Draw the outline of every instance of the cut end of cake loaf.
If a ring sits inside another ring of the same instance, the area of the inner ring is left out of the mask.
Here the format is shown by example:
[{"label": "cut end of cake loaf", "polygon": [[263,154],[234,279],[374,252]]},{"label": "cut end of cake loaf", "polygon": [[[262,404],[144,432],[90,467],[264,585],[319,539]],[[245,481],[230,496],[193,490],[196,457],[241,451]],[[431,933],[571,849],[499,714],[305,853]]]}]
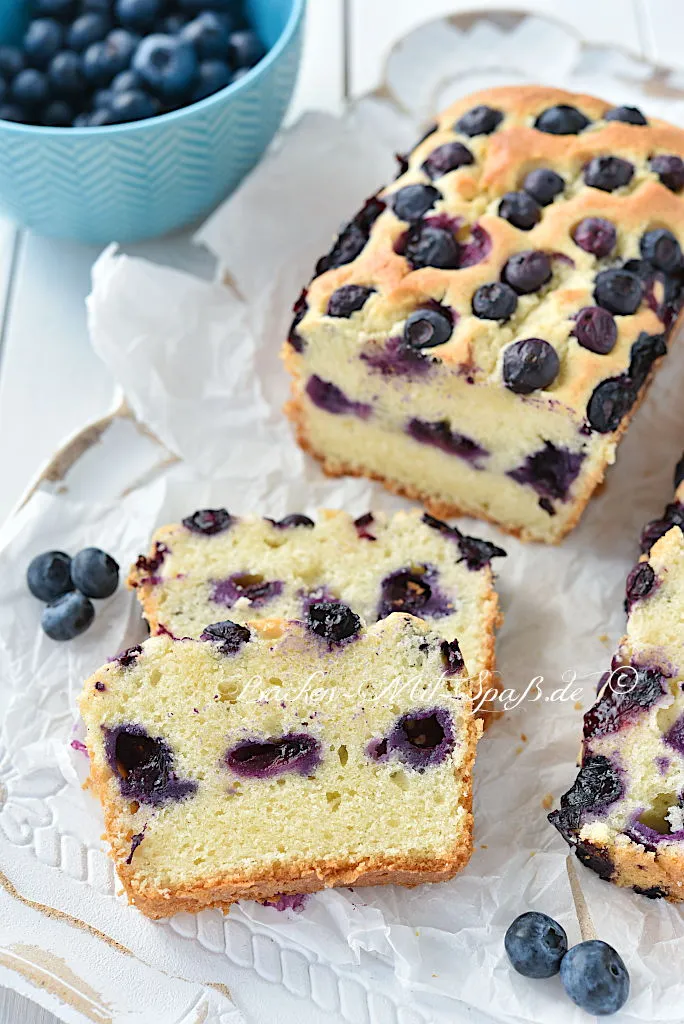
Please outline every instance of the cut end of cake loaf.
[{"label": "cut end of cake loaf", "polygon": [[501,686],[495,668],[495,631],[501,619],[490,560],[506,554],[501,548],[415,510],[388,516],[378,511],[355,519],[341,511],[319,510],[315,520],[297,513],[277,522],[258,516],[237,517],[222,509],[200,511],[155,532],[149,553],[140,557],[130,571],[128,585],[134,589],[153,634],[160,632],[176,637],[199,637],[207,624],[226,618],[242,623],[268,618],[303,619],[311,606],[322,601],[342,601],[369,624],[397,611],[419,616],[447,640],[458,638],[472,684],[474,704],[486,724],[500,714],[497,696]]},{"label": "cut end of cake loaf", "polygon": [[403,160],[396,180],[371,198],[342,230],[294,307],[295,317],[282,353],[293,384],[287,411],[302,447],[318,459],[327,473],[362,475],[379,480],[391,490],[422,500],[435,515],[467,514],[490,520],[524,539],[555,543],[574,527],[616,453],[616,447],[664,354],[684,298],[684,132],[662,121],[634,115],[596,98],[535,85],[492,89],[464,98],[439,115],[433,128]]},{"label": "cut end of cake loaf", "polygon": [[684,667],[682,663],[682,630],[684,626],[684,534],[679,526],[672,527],[654,543],[628,576],[626,601],[629,613],[627,630],[609,670],[601,680],[598,701],[585,716],[581,768],[573,787],[561,798],[560,807],[548,817],[574,849],[579,859],[604,879],[652,898],[665,898],[674,902],[684,900]]},{"label": "cut end of cake loaf", "polygon": [[457,642],[449,643],[414,616],[395,613],[368,628],[345,605],[330,603],[312,608],[305,621],[266,620],[246,626],[228,621],[208,626],[200,640],[156,636],[104,666],[86,682],[80,702],[91,768],[89,783],[103,805],[107,840],[129,900],[152,918],[247,899],[264,900],[341,885],[418,884],[451,878],[468,860],[472,849],[471,771],[481,724],[473,717],[470,689]]}]

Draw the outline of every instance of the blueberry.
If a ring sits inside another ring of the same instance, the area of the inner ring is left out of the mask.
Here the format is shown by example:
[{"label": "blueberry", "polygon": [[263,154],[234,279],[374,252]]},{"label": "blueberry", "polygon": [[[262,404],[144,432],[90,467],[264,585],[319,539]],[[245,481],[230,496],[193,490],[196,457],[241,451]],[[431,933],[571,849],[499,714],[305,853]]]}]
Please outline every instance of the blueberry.
[{"label": "blueberry", "polygon": [[635,388],[639,389],[645,382],[655,361],[666,354],[667,348],[664,334],[649,335],[645,332],[640,332],[638,338],[632,345],[630,351],[630,363],[628,373],[629,378]]},{"label": "blueberry", "polygon": [[160,30],[163,34],[172,35],[177,35],[188,22],[190,16],[178,13],[172,13],[163,18],[160,23]]},{"label": "blueberry", "polygon": [[182,525],[192,532],[208,536],[224,531],[232,525],[234,519],[225,508],[199,510],[182,520]]},{"label": "blueberry", "polygon": [[411,313],[404,324],[403,339],[405,343],[413,348],[420,349],[441,345],[448,341],[451,336],[453,328],[453,318],[445,309],[422,308]]},{"label": "blueberry", "polygon": [[210,9],[216,12],[226,12],[230,14],[234,12],[236,7],[236,0],[177,0],[176,6],[182,11],[191,14],[195,14],[207,9]]},{"label": "blueberry", "polygon": [[456,141],[443,144],[432,151],[423,164],[421,169],[433,180],[463,166],[472,165],[475,161],[474,156],[466,146]]},{"label": "blueberry", "polygon": [[315,525],[314,521],[308,516],[301,514],[291,514],[274,523],[275,526],[280,529],[287,529],[299,527],[313,528]]},{"label": "blueberry", "polygon": [[137,43],[137,38],[125,29],[115,29],[107,35],[105,40],[94,43],[87,48],[84,55],[84,70],[87,78],[95,86],[107,86],[115,76],[127,67],[134,53]]},{"label": "blueberry", "polygon": [[610,353],[616,344],[618,332],[616,323],[612,315],[605,309],[595,306],[582,308],[578,313],[571,333],[582,347],[590,351],[604,355]]},{"label": "blueberry", "polygon": [[73,639],[89,628],[93,621],[95,612],[92,602],[84,595],[76,590],[64,595],[46,606],[42,614],[41,623],[43,629],[47,636],[56,641],[65,641]]},{"label": "blueberry", "polygon": [[82,549],[73,559],[71,566],[71,572],[73,581],[78,590],[89,597],[99,599],[111,596],[117,588],[119,580],[119,566],[113,558],[101,549],[93,547]]},{"label": "blueberry", "polygon": [[432,597],[432,588],[422,574],[408,570],[400,570],[391,574],[382,581],[380,605],[378,611],[378,618],[384,618],[393,612],[404,612],[419,616],[430,602]]},{"label": "blueberry", "polygon": [[402,761],[406,766],[422,772],[427,768],[442,763],[454,748],[454,737],[452,721],[449,712],[443,708],[433,709],[422,709],[402,715],[393,727],[387,739],[388,750]]},{"label": "blueberry", "polygon": [[420,220],[428,210],[432,208],[436,202],[442,199],[442,195],[435,187],[430,185],[413,184],[405,186],[389,197],[389,203],[398,218],[405,221],[412,222]]},{"label": "blueberry", "polygon": [[241,646],[251,640],[251,634],[249,628],[228,620],[205,626],[199,640],[217,643],[222,654],[227,655],[232,655],[237,653]]},{"label": "blueberry", "polygon": [[58,51],[62,48],[64,35],[63,27],[57,21],[47,18],[39,18],[30,22],[24,38],[23,45],[24,52],[29,63],[38,68],[44,68]]},{"label": "blueberry", "polygon": [[409,230],[404,253],[414,270],[429,266],[444,269],[457,269],[459,265],[459,259],[460,247],[454,235],[448,230],[441,228],[419,223]]},{"label": "blueberry", "polygon": [[[451,676],[460,673],[465,667],[463,656],[457,639],[450,641],[443,640],[440,645],[440,651],[446,675]],[[501,554],[505,554],[501,549],[496,549]],[[494,549],[494,544],[490,546]],[[484,545],[488,542],[482,542]]]},{"label": "blueberry", "polygon": [[80,0],[80,4],[83,12],[94,12],[102,14],[111,14],[113,4],[113,0]]},{"label": "blueberry", "polygon": [[51,102],[43,109],[40,120],[42,125],[56,127],[67,127],[71,126],[75,115],[72,107],[67,101],[57,99]]},{"label": "blueberry", "polygon": [[667,188],[676,193],[680,192],[684,187],[684,161],[681,157],[674,155],[659,154],[651,158],[650,163],[650,169],[657,174],[660,180]]},{"label": "blueberry", "polygon": [[363,307],[370,295],[374,293],[375,289],[359,285],[350,284],[338,288],[330,297],[326,311],[328,316],[343,318],[348,318]]},{"label": "blueberry", "polygon": [[406,431],[413,439],[422,444],[434,446],[447,453],[458,456],[478,468],[480,460],[489,455],[488,451],[471,438],[452,429],[448,420],[428,421],[415,417],[407,423]]},{"label": "blueberry", "polygon": [[192,97],[192,102],[197,102],[215,93],[229,85],[236,78],[226,61],[213,59],[203,61],[199,64],[197,82]]},{"label": "blueberry", "polygon": [[472,300],[472,310],[475,316],[484,319],[497,320],[503,322],[509,320],[516,310],[518,301],[516,293],[509,285],[501,282],[493,282],[479,287],[474,294]]},{"label": "blueberry", "polygon": [[482,135],[488,135],[495,131],[504,118],[503,112],[484,105],[480,105],[465,113],[454,125],[455,130],[471,137]]},{"label": "blueberry", "polygon": [[72,17],[76,7],[76,0],[34,0],[33,7],[34,16],[42,18],[53,18],[62,21],[68,21]]},{"label": "blueberry", "polygon": [[128,91],[118,91],[112,95],[108,105],[112,124],[126,123],[153,117],[160,113],[160,104],[148,94],[140,90],[130,90]]},{"label": "blueberry", "polygon": [[504,282],[511,286],[518,294],[529,294],[535,292],[550,280],[552,272],[551,262],[547,254],[538,250],[529,250],[519,252],[510,257],[504,267],[502,275]]},{"label": "blueberry", "polygon": [[46,602],[53,601],[74,589],[70,571],[71,565],[71,559],[66,553],[59,551],[49,551],[33,558],[29,565],[27,572],[27,584],[30,591],[36,598]]},{"label": "blueberry", "polygon": [[248,740],[238,743],[226,753],[225,760],[228,767],[234,774],[247,778],[270,778],[288,771],[294,771],[305,776],[313,775],[321,760],[321,745],[315,737],[302,733],[290,733],[283,736],[270,738],[266,740]]},{"label": "blueberry", "polygon": [[527,173],[523,183],[523,190],[533,197],[539,205],[544,206],[549,205],[557,195],[563,192],[565,185],[565,181],[559,174],[552,170],[543,168],[539,168]]},{"label": "blueberry", "polygon": [[628,124],[644,126],[648,124],[647,120],[638,108],[629,106],[619,106],[609,110],[603,115],[605,120],[610,121],[617,121]]},{"label": "blueberry", "polygon": [[617,268],[612,268],[601,272],[597,275],[595,283],[594,296],[596,303],[616,315],[631,315],[635,313],[641,304],[643,292],[643,285],[638,276],[632,272]]},{"label": "blueberry", "polygon": [[23,55],[19,48],[6,45],[0,46],[0,74],[8,82],[12,80],[25,66],[25,60]]},{"label": "blueberry", "polygon": [[570,949],[563,958],[560,968],[561,981],[568,995],[581,1008],[591,1014],[599,1016],[616,1013],[624,1004],[629,996],[630,982],[628,971],[621,957],[611,946],[600,940],[588,940],[580,943]]},{"label": "blueberry", "polygon": [[8,94],[8,86],[4,78],[0,77],[0,103],[4,102]]},{"label": "blueberry", "polygon": [[611,156],[599,156],[592,159],[586,167],[584,173],[584,181],[588,185],[606,192],[611,192],[630,183],[634,173],[634,165],[622,158]]},{"label": "blueberry", "polygon": [[116,16],[123,27],[143,32],[152,28],[155,24],[165,5],[164,0],[116,0],[115,9]]},{"label": "blueberry", "polygon": [[673,482],[674,480],[674,489],[677,490],[684,479],[684,453],[677,463],[675,468]]},{"label": "blueberry", "polygon": [[0,103],[0,120],[19,123],[23,123],[25,120],[25,114],[21,107],[14,103],[8,102]]},{"label": "blueberry", "polygon": [[505,349],[503,359],[503,376],[506,387],[518,394],[528,394],[536,390],[547,388],[556,378],[560,369],[560,361],[556,351],[545,339],[529,338],[512,343]]},{"label": "blueberry", "polygon": [[574,230],[572,236],[576,244],[585,251],[599,258],[608,256],[614,248],[617,240],[617,234],[614,225],[606,219],[595,217],[589,217],[580,221]]},{"label": "blueberry", "polygon": [[548,108],[539,115],[534,123],[534,127],[543,132],[555,135],[576,135],[585,129],[590,123],[589,119],[575,107],[568,105],[562,104]]},{"label": "blueberry", "polygon": [[45,74],[35,68],[26,68],[17,75],[12,83],[10,91],[12,98],[16,103],[25,108],[36,108],[43,105],[47,101],[49,94],[48,80]]},{"label": "blueberry", "polygon": [[[561,446],[557,446],[546,440],[543,447],[528,455],[520,465],[508,471],[507,475],[521,484],[531,486],[541,498],[550,504],[551,500],[567,500],[572,485],[580,472],[584,458],[584,452],[574,452]],[[540,505],[548,512],[546,505]]]},{"label": "blueberry", "polygon": [[128,92],[132,90],[144,90],[145,87],[144,82],[139,74],[131,69],[127,69],[118,73],[112,80],[109,87],[112,94],[118,92]]},{"label": "blueberry", "polygon": [[133,67],[143,78],[151,89],[162,97],[171,99],[182,96],[191,90],[198,71],[198,62],[193,46],[176,37],[154,34],[145,38],[137,49],[133,61]]},{"label": "blueberry", "polygon": [[656,575],[651,565],[647,562],[639,562],[632,569],[628,575],[626,583],[626,609],[628,613],[635,602],[649,595],[653,589],[656,583]]},{"label": "blueberry", "polygon": [[307,614],[307,627],[319,636],[331,642],[341,642],[352,637],[359,632],[361,625],[359,617],[347,606],[341,603],[324,601],[311,605]]},{"label": "blueberry", "polygon": [[671,273],[680,268],[682,261],[682,253],[679,243],[673,234],[665,229],[657,229],[645,233],[642,237],[640,243],[640,250],[642,258],[647,260],[656,268],[666,273]]},{"label": "blueberry", "polygon": [[66,50],[57,54],[50,63],[48,70],[48,80],[53,95],[60,98],[79,98],[83,95],[85,88],[85,80],[81,58],[78,54],[72,51]]},{"label": "blueberry", "polygon": [[194,46],[200,61],[217,59],[227,63],[230,43],[229,34],[226,30],[220,18],[212,11],[205,11],[180,30],[180,38]]},{"label": "blueberry", "polygon": [[197,789],[196,781],[179,779],[173,770],[174,758],[171,749],[161,737],[150,737],[142,726],[130,724],[107,728],[103,727],[105,743],[105,754],[111,770],[118,782],[121,793],[128,800],[158,805],[168,800],[181,800],[193,795]]},{"label": "blueberry", "polygon": [[354,415],[366,420],[371,414],[372,410],[370,405],[352,400],[336,385],[313,374],[308,380],[305,390],[308,397],[316,406],[333,415]]},{"label": "blueberry", "polygon": [[562,960],[568,948],[567,936],[562,926],[548,915],[538,912],[528,912],[517,917],[509,927],[505,935],[504,944],[506,952],[515,970],[524,976],[538,979],[551,977],[559,972]]},{"label": "blueberry", "polygon": [[623,796],[624,788],[620,775],[610,760],[604,756],[585,757],[576,779],[571,788],[560,799],[560,808],[549,814],[548,819],[569,842],[574,842],[585,811],[608,807]]},{"label": "blueberry", "polygon": [[229,39],[229,60],[232,67],[236,68],[250,68],[257,64],[265,54],[265,50],[257,34],[251,29],[240,29],[231,33]]},{"label": "blueberry", "polygon": [[358,256],[365,246],[370,234],[371,229],[375,221],[385,209],[385,202],[372,195],[350,222],[343,227],[329,253],[322,257],[316,264],[315,273],[319,275],[332,268],[350,263]]},{"label": "blueberry", "polygon": [[629,379],[624,377],[609,378],[600,383],[594,390],[588,404],[587,415],[589,425],[599,433],[609,433],[616,430],[623,418],[633,405],[636,398],[636,393],[633,385]]},{"label": "blueberry", "polygon": [[509,192],[504,195],[499,205],[498,212],[499,216],[521,230],[530,230],[541,220],[541,209],[535,199],[525,191]]},{"label": "blueberry", "polygon": [[83,14],[72,23],[67,32],[66,43],[71,50],[78,52],[83,52],[94,43],[103,41],[112,27],[110,18],[105,15],[94,12],[88,12]]}]

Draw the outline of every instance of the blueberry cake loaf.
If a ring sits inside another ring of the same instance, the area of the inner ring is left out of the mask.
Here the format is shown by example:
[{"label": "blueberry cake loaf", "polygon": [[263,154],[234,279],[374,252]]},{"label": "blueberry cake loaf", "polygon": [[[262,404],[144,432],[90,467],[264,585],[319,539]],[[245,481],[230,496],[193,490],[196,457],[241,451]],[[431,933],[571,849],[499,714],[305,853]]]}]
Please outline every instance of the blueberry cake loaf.
[{"label": "blueberry cake loaf", "polygon": [[150,918],[226,905],[243,898],[267,901],[281,894],[303,893],[337,885],[414,884],[449,879],[467,862],[472,848],[471,769],[481,725],[471,714],[470,689],[457,641],[448,642],[419,619],[399,612],[367,628],[347,606],[331,602],[313,606],[303,621],[266,620],[246,626],[228,621],[208,625],[199,640],[155,636],[103,667],[86,682],[81,700],[90,764],[90,785],[103,804],[107,839],[129,900]]},{"label": "blueberry cake loaf", "polygon": [[[663,519],[650,523],[641,540],[645,552],[628,577],[626,591],[627,631],[612,662],[611,671],[601,678],[598,701],[585,716],[581,767],[577,780],[548,818],[574,848],[579,859],[603,878],[652,898],[664,897],[672,901],[684,900],[684,649],[684,533],[677,523],[662,533]],[[684,485],[678,480],[677,505],[684,501]]]},{"label": "blueberry cake loaf", "polygon": [[682,306],[684,271],[680,246],[684,241],[684,131],[628,107],[614,107],[599,99],[535,85],[487,90],[453,104],[401,163],[398,179],[371,198],[341,232],[295,306],[295,317],[282,352],[292,379],[292,397],[286,408],[302,446],[319,459],[327,473],[364,475],[384,482],[390,489],[423,501],[432,514],[445,517],[463,513],[491,520],[525,539],[556,542],[574,526],[615,454],[616,446],[661,356]]},{"label": "blueberry cake loaf", "polygon": [[401,611],[422,617],[447,640],[458,637],[469,674],[473,679],[475,701],[482,704],[488,722],[495,713],[495,703],[478,702],[478,695],[497,688],[494,672],[494,633],[500,619],[490,560],[506,552],[486,541],[464,535],[459,530],[416,510],[394,514],[369,513],[355,520],[342,511],[321,510],[315,523],[304,515],[291,515],[277,522],[257,516],[237,517],[222,509],[198,511],[178,524],[163,527],[155,533],[149,555],[141,556],[131,570],[127,583],[135,589],[152,633],[165,632],[177,637],[198,637],[207,624],[228,616],[239,623],[266,618],[300,619],[311,605],[322,600],[340,600],[369,623]]}]

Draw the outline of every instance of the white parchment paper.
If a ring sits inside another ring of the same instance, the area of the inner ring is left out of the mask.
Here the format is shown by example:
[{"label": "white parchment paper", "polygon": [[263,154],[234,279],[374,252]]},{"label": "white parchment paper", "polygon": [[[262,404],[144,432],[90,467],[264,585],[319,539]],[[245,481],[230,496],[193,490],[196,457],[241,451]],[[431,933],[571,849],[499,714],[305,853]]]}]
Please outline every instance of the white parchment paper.
[{"label": "white parchment paper", "polygon": [[[417,1020],[521,1020],[575,1024],[587,1018],[564,997],[558,979],[534,983],[513,973],[503,955],[503,935],[512,918],[527,909],[543,910],[564,923],[572,942],[580,939],[566,872],[567,847],[546,821],[548,806],[572,783],[582,718],[624,626],[622,597],[625,575],[636,558],[639,528],[671,499],[671,472],[684,444],[684,355],[680,338],[621,448],[617,464],[577,530],[557,550],[523,545],[484,525],[465,521],[464,528],[502,543],[510,557],[496,564],[506,621],[499,638],[499,664],[506,686],[523,693],[531,679],[543,676],[542,699],[512,700],[506,715],[482,739],[475,776],[476,851],[468,867],[452,882],[408,891],[393,887],[330,891],[310,898],[299,914],[243,903],[224,919],[215,911],[154,925],[117,899],[100,836],[99,808],[77,788],[84,767],[68,749],[74,693],[85,676],[135,632],[136,612],[122,590],[102,608],[94,628],[76,643],[58,648],[39,633],[39,610],[23,586],[26,563],[35,552],[52,546],[73,550],[93,542],[110,550],[123,565],[145,548],[152,526],[210,503],[276,516],[334,505],[355,513],[403,504],[364,480],[330,481],[296,448],[280,409],[288,386],[277,356],[293,301],[336,229],[393,170],[392,149],[403,149],[435,95],[449,97],[490,80],[527,80],[521,44],[557,55],[544,62],[539,76],[677,117],[678,101],[650,101],[641,95],[642,66],[623,55],[583,56],[574,37],[545,38],[536,19],[529,19],[517,40],[485,24],[466,37],[448,26],[425,28],[422,46],[439,38],[431,80],[410,84],[418,52],[415,39],[390,61],[388,83],[405,110],[383,98],[363,101],[342,121],[310,114],[289,130],[245,184],[203,228],[198,239],[215,253],[232,286],[207,283],[108,249],[94,268],[89,313],[93,345],[123,388],[134,413],[182,462],[156,481],[103,508],[39,493],[0,534],[0,692],[8,704],[0,739],[0,828],[13,850],[43,861],[41,829],[71,835],[85,863],[98,863],[81,881],[91,886],[90,923],[134,949],[144,947],[146,964],[207,981],[206,930],[257,929],[360,978],[374,961],[393,971],[398,999]],[[632,995],[618,1021],[681,1021],[684,1015],[684,921],[682,910],[611,887],[577,865],[597,933],[620,951],[632,975]],[[447,81],[444,71],[459,66],[459,81]]]}]

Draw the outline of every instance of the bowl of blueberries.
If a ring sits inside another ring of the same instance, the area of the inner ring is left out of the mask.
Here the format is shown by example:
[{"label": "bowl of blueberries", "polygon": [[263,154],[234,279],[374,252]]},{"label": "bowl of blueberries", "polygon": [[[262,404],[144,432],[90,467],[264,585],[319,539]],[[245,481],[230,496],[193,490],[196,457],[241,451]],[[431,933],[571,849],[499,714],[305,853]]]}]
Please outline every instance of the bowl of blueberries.
[{"label": "bowl of blueberries", "polygon": [[162,235],[198,220],[231,192],[258,161],[280,125],[294,87],[299,62],[305,0],[0,0],[0,208],[15,220],[41,234],[91,243],[128,242]]}]

